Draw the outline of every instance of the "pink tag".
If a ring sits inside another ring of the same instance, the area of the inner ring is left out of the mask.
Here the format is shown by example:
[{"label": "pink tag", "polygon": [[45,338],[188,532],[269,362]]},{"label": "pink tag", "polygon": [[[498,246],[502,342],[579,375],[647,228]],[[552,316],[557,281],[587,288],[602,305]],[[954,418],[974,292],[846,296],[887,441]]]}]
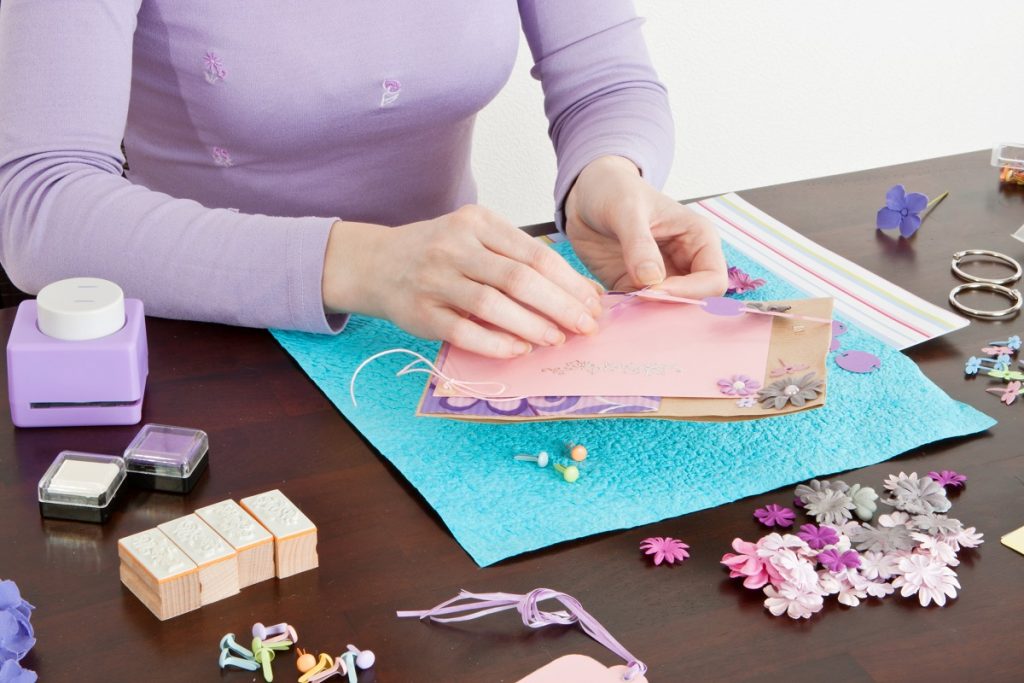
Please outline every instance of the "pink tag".
[{"label": "pink tag", "polygon": [[[624,683],[624,677],[628,670],[625,665],[618,665],[607,668],[592,658],[581,655],[566,655],[556,660],[523,678],[517,683]],[[628,683],[647,683],[646,677],[638,674]]]},{"label": "pink tag", "polygon": [[[640,301],[603,316],[599,322],[600,331],[593,336],[573,335],[561,346],[535,348],[530,354],[510,360],[490,359],[450,346],[441,368],[446,375],[464,382],[505,386],[504,396],[643,396],[720,398],[718,379],[742,374],[762,381],[766,374],[773,318],[763,315],[719,316],[706,314],[700,305],[668,305],[654,301]],[[605,297],[602,303],[607,310],[619,301],[613,297]]]}]

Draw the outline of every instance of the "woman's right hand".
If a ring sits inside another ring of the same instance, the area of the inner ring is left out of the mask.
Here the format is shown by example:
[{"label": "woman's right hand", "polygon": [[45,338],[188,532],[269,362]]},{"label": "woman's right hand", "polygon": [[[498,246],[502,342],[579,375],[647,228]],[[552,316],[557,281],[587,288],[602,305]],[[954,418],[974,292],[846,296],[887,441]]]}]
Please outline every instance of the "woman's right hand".
[{"label": "woman's right hand", "polygon": [[477,205],[468,205],[438,218],[393,228],[370,224],[339,221],[332,226],[326,252],[322,287],[325,307],[330,311],[359,313],[388,319],[416,336],[444,340],[464,349],[492,357],[513,357],[530,352],[531,345],[548,346],[564,343],[566,333],[596,333],[601,285],[578,274],[561,256],[493,212]]}]

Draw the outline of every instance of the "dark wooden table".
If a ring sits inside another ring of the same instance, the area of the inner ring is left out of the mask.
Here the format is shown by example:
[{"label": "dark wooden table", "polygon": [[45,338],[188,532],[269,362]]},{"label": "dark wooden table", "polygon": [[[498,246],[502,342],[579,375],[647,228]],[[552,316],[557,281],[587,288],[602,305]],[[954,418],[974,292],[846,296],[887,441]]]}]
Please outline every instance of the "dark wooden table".
[{"label": "dark wooden table", "polygon": [[[963,359],[988,341],[1024,331],[1023,321],[982,322],[909,351],[927,375],[955,397],[995,415],[1001,423],[982,437],[932,445],[845,477],[877,487],[889,472],[957,469],[971,478],[950,513],[986,533],[986,545],[961,557],[962,595],[943,610],[892,597],[850,610],[831,601],[810,622],[771,617],[762,607],[762,596],[730,581],[718,561],[734,537],[755,538],[761,533],[750,512],[789,493],[766,495],[637,529],[603,534],[479,569],[454,541],[430,506],[345,421],[265,331],[149,319],[150,373],[143,421],[199,427],[209,432],[212,447],[210,473],[189,496],[124,490],[121,508],[105,526],[40,519],[35,484],[60,449],[120,453],[137,428],[14,429],[3,411],[0,428],[0,578],[14,578],[33,604],[38,645],[24,662],[45,681],[220,680],[217,643],[226,631],[245,635],[254,621],[294,623],[306,648],[338,652],[349,642],[377,651],[375,680],[387,682],[513,681],[563,654],[580,652],[612,664],[615,658],[576,629],[552,628],[531,633],[511,612],[455,628],[395,619],[394,610],[428,608],[460,590],[524,592],[543,585],[572,593],[651,668],[652,681],[1024,681],[1024,558],[999,545],[999,535],[1024,524],[1024,407],[1005,407],[962,374]],[[1024,221],[1024,188],[1000,187],[984,152],[743,192],[745,199],[825,245],[941,306],[955,281],[949,271],[950,254],[962,248],[988,248],[1024,256],[1024,246],[1009,237]],[[119,583],[116,540],[211,503],[276,488],[282,488],[320,527],[319,570],[246,588],[240,595],[162,624]],[[876,233],[873,219],[888,187],[898,182],[929,195],[952,192],[909,243]],[[692,559],[675,569],[649,567],[636,548],[649,535],[679,536],[692,546]],[[277,680],[293,680],[289,655],[277,667]],[[254,680],[252,673],[223,673],[224,680]],[[14,310],[0,311],[0,324],[9,331]]]}]

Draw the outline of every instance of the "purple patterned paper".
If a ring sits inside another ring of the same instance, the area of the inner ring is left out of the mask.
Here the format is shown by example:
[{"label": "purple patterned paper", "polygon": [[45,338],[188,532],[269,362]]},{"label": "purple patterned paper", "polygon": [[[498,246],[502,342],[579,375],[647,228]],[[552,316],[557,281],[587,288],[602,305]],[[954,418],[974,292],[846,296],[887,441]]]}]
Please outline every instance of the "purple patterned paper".
[{"label": "purple patterned paper", "polygon": [[434,395],[436,383],[432,380],[421,408],[421,413],[437,415],[467,415],[502,418],[511,416],[524,417],[549,417],[553,416],[626,414],[656,412],[660,407],[661,398],[654,396],[545,396],[508,400],[489,400],[470,397],[451,397]]}]

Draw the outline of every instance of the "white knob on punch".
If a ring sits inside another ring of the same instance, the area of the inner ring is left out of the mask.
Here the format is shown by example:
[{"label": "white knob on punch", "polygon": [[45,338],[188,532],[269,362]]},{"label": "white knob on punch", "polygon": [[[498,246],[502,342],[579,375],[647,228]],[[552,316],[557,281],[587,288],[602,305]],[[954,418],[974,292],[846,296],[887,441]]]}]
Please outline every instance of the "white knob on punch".
[{"label": "white knob on punch", "polygon": [[101,338],[117,332],[126,322],[123,290],[116,284],[99,278],[80,277],[63,280],[45,286],[37,295],[37,323],[40,331],[50,337],[62,340],[79,341]]}]

